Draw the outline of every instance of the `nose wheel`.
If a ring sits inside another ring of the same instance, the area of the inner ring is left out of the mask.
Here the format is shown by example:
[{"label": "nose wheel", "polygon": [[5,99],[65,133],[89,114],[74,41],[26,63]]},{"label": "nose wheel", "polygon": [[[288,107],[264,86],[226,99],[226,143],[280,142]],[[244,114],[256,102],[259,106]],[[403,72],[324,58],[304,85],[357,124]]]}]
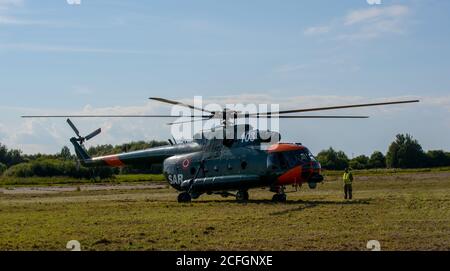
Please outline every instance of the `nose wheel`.
[{"label": "nose wheel", "polygon": [[249,195],[248,191],[241,190],[236,193],[236,200],[240,202],[248,201],[249,199]]},{"label": "nose wheel", "polygon": [[190,194],[187,192],[183,192],[178,195],[178,202],[181,203],[187,203],[191,202],[192,198]]},{"label": "nose wheel", "polygon": [[273,194],[272,201],[275,202],[286,202],[287,200],[287,196],[285,192],[285,188],[286,187],[282,186],[273,192],[277,191],[277,192],[274,196]]},{"label": "nose wheel", "polygon": [[284,194],[277,194],[273,195],[272,200],[274,202],[286,202],[287,200],[287,195],[283,193]]}]

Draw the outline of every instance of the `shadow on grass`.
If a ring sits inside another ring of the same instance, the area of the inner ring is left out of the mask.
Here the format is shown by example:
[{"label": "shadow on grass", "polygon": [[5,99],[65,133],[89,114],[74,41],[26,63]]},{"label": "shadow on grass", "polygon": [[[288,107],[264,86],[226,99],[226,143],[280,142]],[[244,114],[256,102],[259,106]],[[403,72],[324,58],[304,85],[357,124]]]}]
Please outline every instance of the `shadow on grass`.
[{"label": "shadow on grass", "polygon": [[256,200],[249,200],[245,202],[241,202],[234,200],[205,200],[199,201],[196,203],[227,203],[244,205],[249,204],[257,204],[280,205],[306,205],[301,207],[312,205],[363,205],[361,204],[369,205],[372,200],[370,197],[365,199],[347,200],[337,200],[333,201],[327,200],[288,200],[283,203],[274,202],[268,199]]},{"label": "shadow on grass", "polygon": [[293,212],[304,211],[302,210],[313,208],[318,206],[318,204],[308,204],[294,208],[284,210],[270,213],[270,215],[277,216],[282,215]]},{"label": "shadow on grass", "polygon": [[367,198],[368,199],[345,200],[289,200],[283,203],[277,203],[270,200],[249,200],[245,202],[239,202],[235,200],[210,200],[200,201],[196,203],[214,203],[223,204],[223,203],[240,205],[257,204],[271,205],[284,206],[289,207],[294,206],[294,208],[290,208],[270,213],[270,215],[274,216],[278,216],[287,214],[293,212],[297,212],[321,206],[332,205],[340,206],[349,205],[369,205],[373,199]]},{"label": "shadow on grass", "polygon": [[294,201],[290,204],[301,204],[301,205],[295,208],[288,209],[276,212],[270,213],[270,215],[278,216],[279,215],[283,215],[288,213],[301,211],[323,205],[360,205],[364,204],[365,205],[370,204],[371,199],[358,199],[360,200],[338,201],[330,201],[310,200],[305,200],[307,201],[302,200]]}]

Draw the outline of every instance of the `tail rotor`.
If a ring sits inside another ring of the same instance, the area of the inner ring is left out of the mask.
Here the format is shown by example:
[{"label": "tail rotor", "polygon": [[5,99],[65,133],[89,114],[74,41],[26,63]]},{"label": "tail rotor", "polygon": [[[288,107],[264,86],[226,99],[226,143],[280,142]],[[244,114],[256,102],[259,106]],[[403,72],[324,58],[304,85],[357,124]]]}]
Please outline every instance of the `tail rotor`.
[{"label": "tail rotor", "polygon": [[88,141],[93,138],[100,134],[102,130],[100,128],[91,133],[86,136],[81,136],[79,131],[72,121],[69,119],[67,119],[67,122],[71,128],[72,128],[75,133],[77,137],[74,139],[81,145],[85,144],[83,143],[87,141]]}]

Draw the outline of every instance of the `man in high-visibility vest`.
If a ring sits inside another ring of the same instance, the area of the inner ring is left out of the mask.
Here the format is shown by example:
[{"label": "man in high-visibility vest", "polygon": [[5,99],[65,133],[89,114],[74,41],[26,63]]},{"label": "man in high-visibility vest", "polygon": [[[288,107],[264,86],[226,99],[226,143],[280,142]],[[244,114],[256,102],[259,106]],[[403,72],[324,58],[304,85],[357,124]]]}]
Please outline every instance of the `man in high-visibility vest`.
[{"label": "man in high-visibility vest", "polygon": [[344,189],[345,199],[352,199],[352,189],[353,175],[350,168],[346,168],[344,173],[343,175]]}]

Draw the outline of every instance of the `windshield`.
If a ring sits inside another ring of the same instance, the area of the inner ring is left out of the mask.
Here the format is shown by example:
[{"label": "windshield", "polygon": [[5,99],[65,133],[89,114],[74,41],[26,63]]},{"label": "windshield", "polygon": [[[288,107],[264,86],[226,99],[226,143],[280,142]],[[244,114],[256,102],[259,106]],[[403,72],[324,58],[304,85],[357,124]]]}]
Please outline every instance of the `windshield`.
[{"label": "windshield", "polygon": [[316,160],[310,151],[306,148],[302,149],[293,151],[283,152],[271,153],[268,157],[268,163],[269,167],[275,168],[279,168],[283,169],[292,168],[296,166],[311,162]]}]

